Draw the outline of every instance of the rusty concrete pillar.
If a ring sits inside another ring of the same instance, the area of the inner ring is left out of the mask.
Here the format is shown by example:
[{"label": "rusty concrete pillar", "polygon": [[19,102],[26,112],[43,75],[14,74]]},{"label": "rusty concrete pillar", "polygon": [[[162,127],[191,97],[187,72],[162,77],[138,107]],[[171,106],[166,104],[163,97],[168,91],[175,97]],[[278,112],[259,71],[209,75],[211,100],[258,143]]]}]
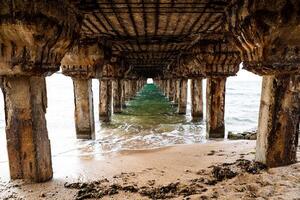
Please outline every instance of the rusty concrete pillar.
[{"label": "rusty concrete pillar", "polygon": [[226,77],[210,77],[212,78],[207,78],[206,97],[206,127],[207,135],[211,138],[223,138],[225,134],[224,114],[225,110],[225,99],[226,81]]},{"label": "rusty concrete pillar", "polygon": [[54,1],[20,1],[16,2],[0,1],[0,63],[1,88],[4,94],[5,104],[6,126],[7,144],[10,173],[12,179],[25,179],[37,182],[43,182],[51,179],[53,173],[51,163],[51,156],[50,143],[47,130],[45,116],[47,105],[47,99],[45,77],[59,70],[61,60],[72,45],[80,30],[82,20],[78,17],[78,13],[73,11],[69,12],[70,2],[53,0]]},{"label": "rusty concrete pillar", "polygon": [[121,82],[121,88],[122,86],[121,90],[122,89],[121,93],[122,91],[121,101],[121,105],[122,109],[126,108],[126,98],[125,89],[126,91],[125,86],[125,81],[126,83],[125,79],[122,79]]},{"label": "rusty concrete pillar", "polygon": [[300,76],[291,75],[263,76],[261,99],[259,119],[257,144],[256,149],[256,160],[265,164],[270,167],[276,167],[291,164],[296,162],[296,156],[298,144],[300,112]]},{"label": "rusty concrete pillar", "polygon": [[130,94],[131,97],[129,98],[133,99],[136,95],[137,91],[137,80],[133,79],[132,81],[131,79],[131,96]]},{"label": "rusty concrete pillar", "polygon": [[186,114],[187,100],[187,81],[189,80],[185,79],[181,79],[179,82],[179,88],[178,105],[178,114]]},{"label": "rusty concrete pillar", "polygon": [[76,135],[78,139],[95,139],[95,131],[94,118],[93,101],[92,80],[93,79],[91,79],[72,78],[73,82],[74,90],[75,114],[75,119]]},{"label": "rusty concrete pillar", "polygon": [[166,96],[169,100],[170,96],[170,79],[167,79],[166,82]]},{"label": "rusty concrete pillar", "polygon": [[180,93],[180,84],[181,80],[180,79],[176,79],[175,82],[175,88],[174,101],[174,105],[178,105],[178,101]]},{"label": "rusty concrete pillar", "polygon": [[119,79],[114,79],[112,84],[113,88],[113,112],[116,113],[121,113],[122,109],[122,87],[121,80]]},{"label": "rusty concrete pillar", "polygon": [[141,80],[138,79],[137,82],[137,92],[139,92],[141,88]]},{"label": "rusty concrete pillar", "polygon": [[99,89],[100,93],[99,100],[99,119],[104,122],[109,122],[111,119],[111,109],[112,95],[112,91],[111,80],[107,79],[100,79],[100,85]]},{"label": "rusty concrete pillar", "polygon": [[192,79],[191,82],[191,114],[194,120],[198,120],[203,118],[203,106],[202,89],[202,79],[200,78],[198,79]]},{"label": "rusty concrete pillar", "polygon": [[130,80],[126,80],[125,83],[125,87],[124,85],[125,89],[125,97],[126,101],[129,101],[130,100],[131,88],[131,81]]},{"label": "rusty concrete pillar", "polygon": [[170,79],[170,84],[169,99],[170,101],[174,101],[175,97],[174,99],[176,93],[175,90],[176,92],[175,88],[175,84],[173,83],[175,83],[174,79]]},{"label": "rusty concrete pillar", "polygon": [[164,96],[165,94],[165,88],[166,90],[165,86],[164,82],[165,84],[164,80],[161,80],[161,84],[160,82],[161,86],[161,89]]},{"label": "rusty concrete pillar", "polygon": [[168,81],[166,78],[164,81],[164,93],[167,98],[168,96],[168,92],[169,90],[168,85]]},{"label": "rusty concrete pillar", "polygon": [[4,95],[5,103],[6,125],[6,131],[8,155],[9,161],[10,175],[12,179],[26,179],[38,182],[46,181],[51,179],[53,174],[52,168],[50,144],[47,131],[45,115],[47,107],[47,99],[45,78],[41,76],[34,76],[30,77],[20,76],[14,77],[6,77],[2,79],[1,87]]}]

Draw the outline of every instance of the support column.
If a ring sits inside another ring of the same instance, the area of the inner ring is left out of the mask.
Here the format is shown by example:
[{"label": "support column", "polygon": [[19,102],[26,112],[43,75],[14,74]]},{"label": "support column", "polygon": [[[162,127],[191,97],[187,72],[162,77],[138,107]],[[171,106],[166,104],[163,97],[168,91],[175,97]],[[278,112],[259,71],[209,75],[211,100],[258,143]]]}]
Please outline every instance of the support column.
[{"label": "support column", "polygon": [[180,93],[180,82],[181,80],[180,79],[176,79],[175,82],[175,92],[174,99],[175,97],[174,102],[175,103],[173,104],[178,105],[178,101]]},{"label": "support column", "polygon": [[93,79],[91,79],[72,78],[73,82],[74,90],[75,114],[75,119],[76,133],[77,139],[95,139],[95,131],[94,118],[93,101],[92,80]]},{"label": "support column", "polygon": [[121,81],[120,79],[116,79],[114,80],[113,81],[113,109],[114,113],[121,113],[122,109],[122,88]]},{"label": "support column", "polygon": [[186,114],[187,98],[187,81],[189,80],[185,79],[181,79],[179,82],[179,88],[178,105],[178,114]]},{"label": "support column", "polygon": [[135,80],[131,80],[131,88],[132,86],[131,91],[131,99],[132,99],[136,96],[137,90],[137,81]]},{"label": "support column", "polygon": [[0,83],[4,95],[5,103],[6,125],[6,131],[8,155],[9,161],[10,175],[12,179],[26,179],[37,182],[43,182],[51,179],[53,174],[51,163],[51,152],[47,129],[45,116],[47,105],[47,99],[45,78],[36,76],[29,77],[21,76],[14,77],[4,77],[1,85]]},{"label": "support column", "polygon": [[162,80],[162,90],[163,88],[162,92],[163,90],[163,95],[167,94],[166,93],[166,87],[165,80]]},{"label": "support column", "polygon": [[164,83],[164,94],[167,98],[168,92],[168,88],[167,81],[165,78]]},{"label": "support column", "polygon": [[174,82],[176,82],[172,79],[170,79],[170,90],[169,95],[170,93],[169,98],[169,100],[172,101],[174,101],[175,97],[174,99],[175,93],[175,86]]},{"label": "support column", "polygon": [[299,131],[300,109],[300,76],[284,75],[279,76],[263,76],[261,99],[259,119],[258,130],[258,135],[256,149],[256,160],[265,164],[270,167],[276,167],[291,164],[296,162],[296,156],[298,143]]},{"label": "support column", "polygon": [[99,119],[104,122],[109,122],[111,119],[111,111],[112,93],[111,80],[107,79],[100,79],[100,92],[99,103],[100,101],[99,110]]},{"label": "support column", "polygon": [[225,132],[224,116],[225,108],[224,109],[225,103],[225,99],[226,81],[226,77],[210,77],[212,78],[207,78],[206,99],[206,127],[207,135],[211,138],[224,138]]},{"label": "support column", "polygon": [[126,80],[125,83],[125,87],[124,85],[125,89],[125,97],[126,101],[129,101],[130,100],[131,86],[131,81],[130,80]]},{"label": "support column", "polygon": [[170,96],[170,79],[167,79],[166,82],[166,96],[169,100]]},{"label": "support column", "polygon": [[203,118],[203,106],[202,89],[202,79],[192,79],[191,82],[191,114],[193,118],[193,120],[198,120]]},{"label": "support column", "polygon": [[126,108],[126,98],[125,94],[126,96],[125,92],[126,88],[125,90],[125,81],[123,78],[121,81],[122,90],[122,94],[121,101],[122,99],[121,106],[122,104],[122,109]]}]

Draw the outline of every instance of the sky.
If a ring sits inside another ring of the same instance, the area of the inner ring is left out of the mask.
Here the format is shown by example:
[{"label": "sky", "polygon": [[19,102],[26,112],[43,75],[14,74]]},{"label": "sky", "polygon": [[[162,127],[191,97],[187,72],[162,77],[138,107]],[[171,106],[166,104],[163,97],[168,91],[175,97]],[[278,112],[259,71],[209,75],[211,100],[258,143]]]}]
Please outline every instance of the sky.
[{"label": "sky", "polygon": [[246,70],[242,69],[242,62],[240,65],[240,69],[238,73],[237,72],[237,76],[230,77],[228,78],[232,81],[261,81],[262,78],[261,77],[250,72]]}]

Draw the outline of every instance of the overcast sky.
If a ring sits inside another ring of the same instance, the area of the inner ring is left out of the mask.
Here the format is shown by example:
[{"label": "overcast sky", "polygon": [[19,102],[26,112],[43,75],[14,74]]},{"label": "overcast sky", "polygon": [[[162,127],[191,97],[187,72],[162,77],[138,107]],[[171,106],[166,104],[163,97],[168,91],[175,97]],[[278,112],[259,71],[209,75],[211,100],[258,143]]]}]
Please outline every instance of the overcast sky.
[{"label": "overcast sky", "polygon": [[230,77],[231,80],[242,81],[261,81],[262,78],[261,77],[250,72],[246,70],[243,70],[242,68],[242,64],[240,64],[240,69],[237,75],[238,76]]}]

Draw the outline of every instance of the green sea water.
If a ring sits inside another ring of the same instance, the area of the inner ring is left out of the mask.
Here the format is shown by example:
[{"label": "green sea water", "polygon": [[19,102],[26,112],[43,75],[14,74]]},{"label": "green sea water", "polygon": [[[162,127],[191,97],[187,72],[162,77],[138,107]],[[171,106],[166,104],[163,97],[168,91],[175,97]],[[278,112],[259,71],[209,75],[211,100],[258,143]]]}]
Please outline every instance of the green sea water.
[{"label": "green sea water", "polygon": [[122,149],[146,149],[159,147],[173,144],[194,143],[205,141],[205,135],[203,129],[203,122],[199,122],[197,123],[191,122],[189,116],[177,114],[177,107],[172,104],[162,93],[156,85],[152,84],[146,84],[131,101],[127,102],[127,106],[122,113],[113,115],[111,124],[102,124],[99,136],[100,137],[99,141],[104,149],[104,151],[113,150],[111,151]]}]

